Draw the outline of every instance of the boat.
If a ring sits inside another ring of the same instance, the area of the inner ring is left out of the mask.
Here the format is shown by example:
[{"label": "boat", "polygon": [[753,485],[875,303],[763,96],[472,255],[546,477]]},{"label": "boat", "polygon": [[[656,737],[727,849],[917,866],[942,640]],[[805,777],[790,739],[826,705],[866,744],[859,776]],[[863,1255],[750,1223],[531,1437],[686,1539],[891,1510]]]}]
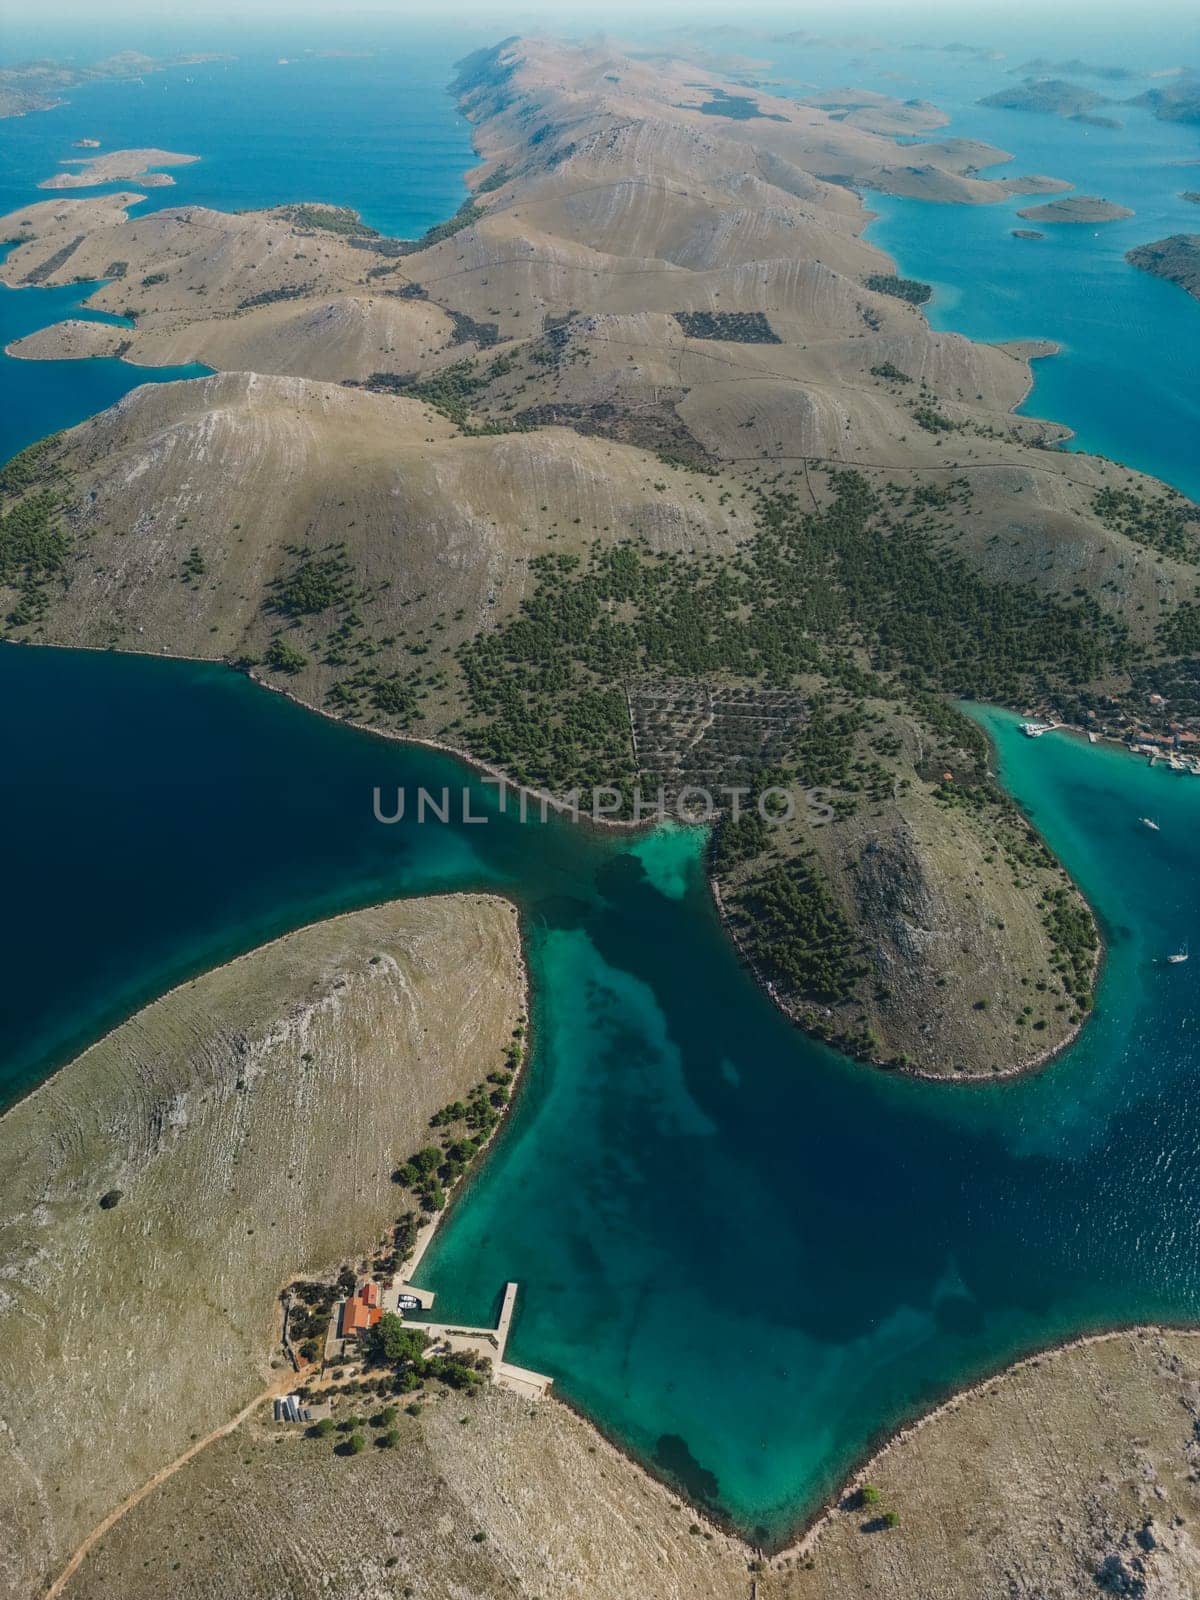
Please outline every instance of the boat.
[{"label": "boat", "polygon": [[1160,831],[1160,826],[1157,820],[1151,817],[1143,816],[1138,819],[1141,825],[1153,831]]},{"label": "boat", "polygon": [[1185,942],[1181,950],[1168,956],[1167,961],[1171,964],[1180,964],[1188,961],[1189,957],[1188,944]]},{"label": "boat", "polygon": [[1052,730],[1055,725],[1051,723],[1025,722],[1020,725],[1022,731],[1027,737],[1036,738]]}]

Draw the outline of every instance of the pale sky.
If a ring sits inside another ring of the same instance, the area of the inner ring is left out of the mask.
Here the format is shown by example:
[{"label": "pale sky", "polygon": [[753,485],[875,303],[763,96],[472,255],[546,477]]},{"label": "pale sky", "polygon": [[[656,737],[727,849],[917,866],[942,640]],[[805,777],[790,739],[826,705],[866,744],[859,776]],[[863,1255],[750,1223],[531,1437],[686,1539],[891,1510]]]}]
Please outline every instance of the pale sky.
[{"label": "pale sky", "polygon": [[[758,20],[791,28],[847,29],[891,18],[918,27],[933,20],[961,21],[975,32],[991,18],[1013,27],[1024,16],[1045,21],[1049,15],[1044,0],[897,0],[842,0],[826,4],[797,4],[795,0],[753,0],[732,12],[727,0],[653,0],[650,5],[633,0],[567,0],[533,5],[507,0],[446,0],[434,8],[425,0],[349,0],[348,4],[327,0],[227,0],[112,0],[100,10],[94,0],[45,0],[34,7],[29,0],[0,0],[0,20],[19,26],[33,22],[81,22],[96,27],[105,22],[141,18],[160,27],[174,20],[185,24],[208,18],[231,25],[256,19],[301,23],[325,21],[350,25],[358,18],[388,18],[428,27],[456,17],[506,21],[533,16],[575,27],[582,23],[610,24],[631,16],[650,27],[657,19],[674,26],[691,20],[749,25]],[[1069,24],[1076,15],[1084,26],[1087,19],[1131,17],[1125,0],[1062,0],[1051,9],[1055,22]],[[1195,22],[1193,0],[1157,0],[1138,11],[1139,18],[1179,16]]]}]

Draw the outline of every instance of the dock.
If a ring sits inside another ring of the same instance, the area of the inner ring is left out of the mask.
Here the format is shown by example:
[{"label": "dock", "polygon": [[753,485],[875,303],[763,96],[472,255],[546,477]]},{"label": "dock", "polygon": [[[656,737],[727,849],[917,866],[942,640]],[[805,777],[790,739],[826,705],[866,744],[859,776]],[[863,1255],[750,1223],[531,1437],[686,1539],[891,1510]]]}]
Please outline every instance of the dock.
[{"label": "dock", "polygon": [[[487,1359],[491,1364],[493,1381],[496,1385],[529,1399],[542,1399],[553,1383],[549,1377],[508,1362],[505,1357],[520,1285],[511,1280],[505,1286],[497,1323],[494,1329],[420,1320],[410,1323],[427,1334],[432,1344],[448,1351],[459,1351]],[[358,1359],[354,1341],[339,1334],[344,1301],[338,1301],[334,1308],[326,1338],[323,1368]],[[411,1296],[419,1301],[423,1312],[432,1310],[436,1297],[433,1291],[402,1282],[396,1282],[380,1290],[379,1311],[406,1316],[399,1306],[400,1296]]]},{"label": "dock", "polygon": [[[435,1344],[444,1344],[449,1350],[459,1350],[489,1359],[492,1364],[493,1380],[497,1386],[530,1399],[539,1399],[545,1396],[553,1381],[546,1376],[506,1361],[505,1356],[518,1294],[519,1283],[511,1281],[506,1284],[496,1328],[486,1328],[422,1322],[413,1324],[422,1328]],[[403,1292],[415,1294],[421,1293],[409,1287]]]}]

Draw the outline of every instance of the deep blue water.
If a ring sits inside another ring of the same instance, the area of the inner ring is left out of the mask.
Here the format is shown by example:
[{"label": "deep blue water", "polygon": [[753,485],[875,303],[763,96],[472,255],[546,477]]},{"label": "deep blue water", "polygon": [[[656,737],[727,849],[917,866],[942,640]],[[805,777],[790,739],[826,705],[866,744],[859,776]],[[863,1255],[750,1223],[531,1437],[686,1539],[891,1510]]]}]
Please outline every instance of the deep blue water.
[{"label": "deep blue water", "polygon": [[[1097,1011],[1078,1047],[1038,1078],[966,1091],[897,1080],[850,1064],[800,1038],[752,987],[715,922],[692,833],[636,842],[553,825],[383,829],[370,818],[372,785],[461,783],[458,764],[319,720],[218,666],[7,647],[0,649],[0,796],[9,909],[0,994],[2,1087],[13,1093],[167,985],[301,922],[392,895],[495,886],[521,903],[535,987],[536,1051],[528,1083],[500,1145],[439,1236],[422,1270],[451,1316],[485,1316],[506,1277],[523,1284],[513,1349],[645,1457],[736,1517],[775,1535],[832,1485],[873,1435],[971,1375],[1072,1330],[1135,1317],[1200,1317],[1200,1097],[1196,1093],[1200,968],[1164,966],[1161,956],[1195,931],[1200,785],[1058,737],[1023,742],[1009,717],[989,713],[1005,779],[1090,894],[1105,923],[1109,953]],[[147,204],[197,200],[228,206],[318,197],[356,205],[374,225],[409,234],[454,209],[469,156],[465,130],[441,93],[452,59],[477,39],[426,40],[418,57],[307,59],[294,32],[238,63],[74,94],[72,107],[4,128],[5,182],[21,201],[80,135],[195,151],[205,158]],[[935,233],[909,222],[931,209],[902,204],[888,221],[927,239],[937,273],[901,252],[904,269],[964,287],[957,307],[945,289],[933,312],[948,319],[979,299],[1004,335],[1071,336],[1105,380],[1067,393],[1135,451],[1145,392],[1120,326],[1098,347],[1080,299],[1047,277],[1007,301],[1038,326],[1004,323],[1005,263],[1054,259],[1007,252],[1005,212],[939,208]],[[92,407],[84,388],[106,364],[46,368],[7,363],[0,378],[30,438]],[[1083,233],[1065,243],[1123,316],[1148,287],[1185,348],[1193,302],[1127,268]],[[1059,156],[1018,144],[1016,116],[1000,141],[1031,165],[1080,179],[1071,124],[1037,124]],[[1184,474],[1188,386],[1169,379],[1160,446]],[[75,291],[24,290],[0,298],[15,316],[54,319]],[[857,71],[828,54],[804,60],[808,81],[869,80],[877,52]],[[911,67],[912,90],[951,103]],[[967,128],[974,82],[953,105]],[[1135,824],[1148,811],[1161,818],[1160,835]],[[927,73],[951,81],[941,56]]]},{"label": "deep blue water", "polygon": [[[138,191],[136,184],[100,185],[76,193],[145,192],[139,214],[184,203],[231,210],[319,199],[354,206],[372,227],[409,238],[452,213],[466,195],[464,175],[473,162],[468,126],[446,93],[455,60],[488,36],[384,32],[354,37],[351,55],[323,55],[338,39],[284,29],[276,42],[225,30],[193,42],[196,49],[237,51],[238,60],[164,70],[136,83],[98,83],[69,91],[68,105],[0,123],[0,214],[55,196],[35,186],[81,152],[72,147],[78,137],[98,138],[104,150],[147,146],[200,155],[200,162],[172,169],[175,185]],[[78,423],[141,383],[199,376],[204,367],[150,369],[108,360],[62,363],[19,362],[0,355],[0,460],[53,430]],[[113,320],[79,306],[94,286],[76,285],[61,289],[0,289],[0,348],[34,329],[71,315]],[[56,53],[91,60],[133,44],[108,37],[83,38],[37,35],[22,41],[31,53]],[[161,55],[190,48],[190,41],[174,33],[135,46]],[[14,38],[6,53],[20,56]]]},{"label": "deep blue water", "polygon": [[[512,1349],[647,1460],[748,1527],[775,1537],[834,1485],[876,1432],[1016,1353],[1082,1328],[1135,1318],[1200,1318],[1200,1098],[1197,1094],[1200,969],[1161,961],[1196,929],[1200,784],[1061,737],[1023,741],[1011,716],[988,714],[1006,780],[1091,896],[1105,922],[1109,953],[1097,1011],[1077,1049],[1037,1078],[969,1089],[902,1081],[842,1060],[790,1028],[741,971],[714,915],[702,874],[702,839],[682,831],[646,841],[497,817],[490,790],[472,796],[486,826],[380,826],[370,815],[373,786],[463,784],[458,763],[319,719],[220,666],[3,646],[0,650],[0,803],[10,915],[0,1007],[0,1060],[14,1089],[174,982],[295,925],[380,898],[464,887],[501,889],[521,905],[533,979],[535,1052],[528,1081],[501,1142],[434,1242],[420,1273],[452,1320],[488,1317],[507,1278],[522,1284]],[[1135,819],[1153,811],[1162,828],[1151,835]]]},{"label": "deep blue water", "polygon": [[[198,365],[138,369],[113,358],[48,362],[19,360],[0,353],[0,461],[5,460],[30,443],[62,427],[71,426],[109,406],[138,384],[186,379],[203,375],[209,369]],[[82,303],[99,285],[87,282],[58,288],[8,289],[0,284],[0,351],[30,332],[65,318],[79,318],[123,325],[124,319],[86,308]]]}]

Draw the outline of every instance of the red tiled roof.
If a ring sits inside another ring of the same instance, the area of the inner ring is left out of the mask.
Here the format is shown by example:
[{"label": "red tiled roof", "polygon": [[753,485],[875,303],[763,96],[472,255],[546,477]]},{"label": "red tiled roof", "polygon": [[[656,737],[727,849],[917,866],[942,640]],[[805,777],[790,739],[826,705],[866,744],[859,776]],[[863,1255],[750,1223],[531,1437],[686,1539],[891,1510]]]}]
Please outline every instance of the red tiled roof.
[{"label": "red tiled roof", "polygon": [[366,1331],[380,1320],[382,1312],[378,1305],[366,1304],[365,1291],[359,1293],[347,1299],[343,1307],[341,1323],[341,1337],[352,1337]]}]

